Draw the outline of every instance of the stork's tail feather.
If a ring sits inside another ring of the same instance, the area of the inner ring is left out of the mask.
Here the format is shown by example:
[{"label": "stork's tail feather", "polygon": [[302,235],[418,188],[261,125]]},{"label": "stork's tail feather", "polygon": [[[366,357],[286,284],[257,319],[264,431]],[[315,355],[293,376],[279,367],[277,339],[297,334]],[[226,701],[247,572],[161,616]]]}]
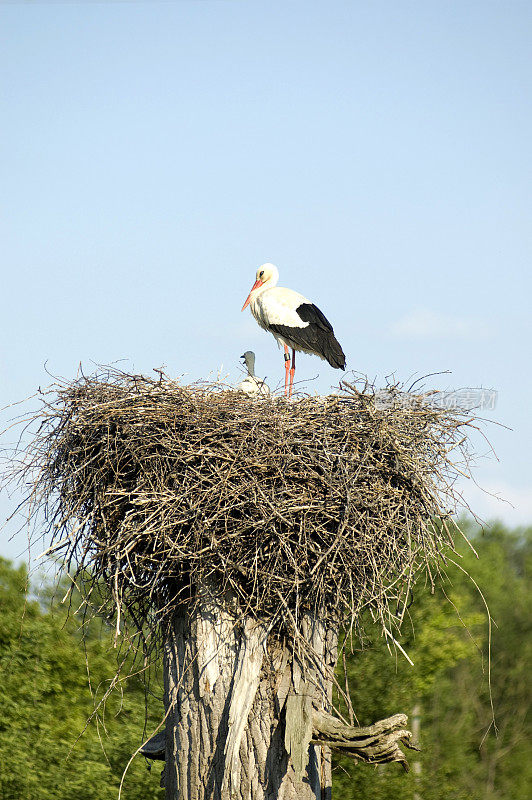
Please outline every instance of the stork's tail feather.
[{"label": "stork's tail feather", "polygon": [[324,337],[325,341],[323,343],[323,354],[330,365],[334,368],[345,370],[346,368],[346,358],[341,346],[333,334],[331,332],[328,337]]}]

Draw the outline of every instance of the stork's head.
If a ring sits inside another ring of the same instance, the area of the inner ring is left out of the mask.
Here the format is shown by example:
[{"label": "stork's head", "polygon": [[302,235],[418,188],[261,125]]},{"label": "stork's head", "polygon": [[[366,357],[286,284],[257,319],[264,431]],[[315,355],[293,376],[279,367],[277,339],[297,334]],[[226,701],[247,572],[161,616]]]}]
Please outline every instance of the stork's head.
[{"label": "stork's head", "polygon": [[255,352],[247,350],[241,357],[243,360],[250,376],[255,376],[254,370],[255,364]]},{"label": "stork's head", "polygon": [[270,263],[266,263],[258,268],[256,274],[256,280],[242,308],[242,312],[252,300],[256,297],[257,293],[261,292],[266,289],[274,287],[277,283],[279,278],[279,274],[276,266]]}]

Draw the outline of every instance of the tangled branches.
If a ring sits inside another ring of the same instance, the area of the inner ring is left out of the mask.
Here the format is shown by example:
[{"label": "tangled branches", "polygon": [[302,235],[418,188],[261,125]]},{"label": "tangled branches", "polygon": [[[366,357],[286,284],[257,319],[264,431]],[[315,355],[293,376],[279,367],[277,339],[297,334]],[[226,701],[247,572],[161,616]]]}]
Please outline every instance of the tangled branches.
[{"label": "tangled branches", "polygon": [[31,511],[44,510],[53,551],[71,572],[84,577],[86,596],[97,589],[100,605],[119,628],[124,620],[132,620],[137,631],[161,629],[178,604],[193,602],[205,585],[249,615],[268,620],[278,630],[293,630],[300,614],[308,610],[353,625],[366,607],[386,630],[399,625],[409,601],[411,587],[420,569],[432,576],[453,541],[445,521],[457,503],[453,487],[460,459],[467,459],[466,436],[470,416],[432,407],[420,397],[407,408],[398,403],[380,411],[370,386],[360,391],[346,383],[339,395],[286,402],[274,397],[253,401],[225,387],[210,385],[182,386],[161,376],[160,381],[111,371],[105,375],[54,386],[44,395],[39,432],[31,444],[22,479],[31,484]]}]

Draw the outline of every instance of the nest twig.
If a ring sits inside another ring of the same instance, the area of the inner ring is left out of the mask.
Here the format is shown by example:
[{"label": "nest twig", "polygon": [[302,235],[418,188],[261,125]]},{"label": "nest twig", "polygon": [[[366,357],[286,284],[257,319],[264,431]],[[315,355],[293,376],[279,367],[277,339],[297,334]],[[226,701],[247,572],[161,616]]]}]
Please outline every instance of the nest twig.
[{"label": "nest twig", "polygon": [[344,384],[341,393],[323,398],[308,397],[289,403],[274,397],[252,401],[237,392],[213,385],[182,386],[161,376],[160,381],[110,370],[105,374],[53,386],[46,394],[36,420],[41,424],[19,478],[30,485],[30,514],[45,509],[45,525],[53,540],[50,551],[61,557],[67,569],[83,578],[86,596],[94,595],[119,629],[126,619],[139,631],[161,629],[178,604],[193,602],[202,586],[216,587],[221,598],[231,597],[242,611],[291,629],[301,611],[310,610],[352,625],[368,607],[387,631],[401,621],[415,576],[423,569],[431,576],[453,541],[445,522],[457,504],[453,484],[467,462],[467,427],[473,423],[469,414],[432,407],[420,396],[406,407],[398,403],[379,411],[372,388]]}]

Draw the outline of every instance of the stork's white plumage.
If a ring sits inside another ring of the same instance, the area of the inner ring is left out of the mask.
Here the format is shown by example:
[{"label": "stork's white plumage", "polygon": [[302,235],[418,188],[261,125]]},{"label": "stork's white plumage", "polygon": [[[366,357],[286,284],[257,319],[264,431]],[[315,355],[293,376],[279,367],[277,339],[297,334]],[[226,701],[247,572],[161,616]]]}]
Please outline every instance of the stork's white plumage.
[{"label": "stork's white plumage", "polygon": [[247,369],[248,374],[239,385],[239,390],[250,396],[267,396],[270,394],[270,390],[266,383],[255,375],[255,353],[252,351],[247,351],[240,357],[243,359]]},{"label": "stork's white plumage", "polygon": [[[293,290],[277,286],[279,275],[277,268],[272,264],[264,264],[257,270],[255,282],[243,306],[242,311],[249,305],[253,315],[259,325],[273,334],[279,345],[285,348],[285,394],[292,395],[295,367],[295,352],[298,351],[316,355],[329,363],[334,368],[345,369],[345,356],[341,347],[335,337],[332,326],[320,310],[304,296]],[[289,348],[292,348],[292,365],[290,366]]]}]

